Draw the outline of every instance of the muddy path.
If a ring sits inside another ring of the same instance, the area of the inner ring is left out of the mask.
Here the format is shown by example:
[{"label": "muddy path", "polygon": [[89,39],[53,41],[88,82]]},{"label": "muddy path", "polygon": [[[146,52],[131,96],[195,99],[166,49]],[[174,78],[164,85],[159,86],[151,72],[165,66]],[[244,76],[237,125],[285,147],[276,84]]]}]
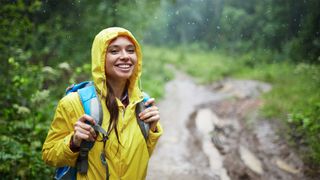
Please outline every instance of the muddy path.
[{"label": "muddy path", "polygon": [[198,85],[189,77],[183,73],[175,70],[176,74],[174,79],[166,84],[165,97],[158,105],[160,109],[161,117],[161,122],[164,129],[164,133],[159,142],[150,160],[147,178],[149,180],[198,180],[261,179],[300,179],[308,179],[302,174],[303,163],[288,147],[282,138],[279,137],[275,130],[277,125],[268,120],[261,119],[258,112],[259,106],[263,105],[259,97],[261,93],[269,91],[271,87],[270,85],[260,82],[248,80],[226,80],[215,83],[209,86],[204,86]]}]

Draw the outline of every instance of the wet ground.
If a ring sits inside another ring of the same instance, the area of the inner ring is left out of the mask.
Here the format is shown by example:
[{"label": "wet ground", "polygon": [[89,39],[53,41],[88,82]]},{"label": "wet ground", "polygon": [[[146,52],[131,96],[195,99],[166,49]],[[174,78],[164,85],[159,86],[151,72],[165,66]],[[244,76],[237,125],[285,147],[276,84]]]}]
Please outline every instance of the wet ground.
[{"label": "wet ground", "polygon": [[161,117],[161,123],[164,129],[164,133],[159,142],[150,160],[147,180],[205,180],[210,179],[214,180],[243,179],[264,179],[268,180],[279,179],[308,179],[302,174],[303,163],[288,147],[283,139],[276,133],[276,129],[279,129],[275,122],[263,119],[259,116],[258,109],[263,103],[259,97],[263,93],[271,89],[270,85],[260,82],[248,80],[226,80],[214,83],[210,86],[204,86],[198,85],[189,77],[181,72],[177,72],[174,79],[166,85],[165,97],[158,105],[160,109]]}]

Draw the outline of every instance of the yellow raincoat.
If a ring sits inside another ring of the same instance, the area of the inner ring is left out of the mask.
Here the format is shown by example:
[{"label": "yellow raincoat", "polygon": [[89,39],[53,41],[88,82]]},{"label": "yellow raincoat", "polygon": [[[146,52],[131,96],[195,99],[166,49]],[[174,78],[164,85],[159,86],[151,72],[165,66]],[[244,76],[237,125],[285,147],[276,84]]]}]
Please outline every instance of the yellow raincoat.
[{"label": "yellow raincoat", "polygon": [[[77,174],[77,179],[88,179],[92,180],[101,179],[106,179],[106,168],[102,163],[100,157],[102,150],[105,151],[107,161],[111,180],[116,179],[139,180],[145,179],[146,175],[148,162],[154,148],[162,132],[162,128],[158,122],[157,127],[157,133],[150,130],[147,143],[142,134],[136,119],[135,110],[136,104],[142,100],[142,94],[138,86],[138,79],[140,78],[142,67],[142,56],[140,46],[131,33],[123,28],[114,27],[102,30],[95,38],[92,47],[92,74],[95,85],[101,101],[104,115],[102,127],[106,130],[109,124],[110,115],[105,104],[105,99],[107,94],[105,68],[105,64],[106,50],[111,40],[119,36],[126,36],[131,38],[136,47],[136,51],[138,59],[133,75],[130,79],[130,83],[128,91],[130,101],[126,109],[119,99],[117,99],[119,110],[118,131],[121,144],[120,146],[113,130],[112,131],[104,149],[103,148],[103,142],[96,141],[89,153],[88,161],[89,165],[88,172],[86,175]],[[56,110],[56,112],[42,150],[42,158],[47,164],[58,167],[65,166],[75,166],[76,160],[78,156],[78,152],[72,152],[69,147],[70,139],[74,132],[74,124],[84,113],[84,111],[77,93],[71,93],[61,99]],[[100,133],[98,139],[102,138]]]}]

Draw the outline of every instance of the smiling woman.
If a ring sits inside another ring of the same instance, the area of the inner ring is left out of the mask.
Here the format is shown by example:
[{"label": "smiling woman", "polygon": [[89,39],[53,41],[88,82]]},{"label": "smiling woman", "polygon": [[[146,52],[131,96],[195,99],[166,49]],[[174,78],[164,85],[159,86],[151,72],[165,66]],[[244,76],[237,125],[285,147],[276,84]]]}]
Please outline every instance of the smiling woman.
[{"label": "smiling woman", "polygon": [[[76,179],[145,179],[147,171],[147,167],[149,159],[162,132],[162,129],[159,123],[160,117],[158,109],[155,105],[155,100],[151,98],[145,102],[146,109],[137,115],[136,110],[137,105],[143,100],[143,94],[138,86],[138,82],[142,71],[142,55],[140,46],[134,37],[128,30],[117,27],[111,27],[103,30],[96,35],[92,47],[92,75],[98,98],[101,103],[103,115],[101,128],[104,129],[107,135],[98,134],[92,126],[96,127],[98,123],[90,116],[84,113],[78,93],[74,92],[67,95],[59,102],[55,115],[43,147],[43,159],[47,164],[58,167],[71,166],[71,167],[78,166],[79,157],[82,157],[82,141],[95,142],[86,158],[87,166],[83,172],[81,167],[76,175]],[[151,126],[147,137],[144,137],[138,124],[137,117]]]}]

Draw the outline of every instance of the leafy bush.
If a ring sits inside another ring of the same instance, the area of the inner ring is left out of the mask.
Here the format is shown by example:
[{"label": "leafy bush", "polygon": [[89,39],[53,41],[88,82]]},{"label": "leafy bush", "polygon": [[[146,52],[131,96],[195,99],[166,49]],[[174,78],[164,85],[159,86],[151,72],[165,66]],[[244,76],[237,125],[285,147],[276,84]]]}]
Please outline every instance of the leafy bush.
[{"label": "leafy bush", "polygon": [[5,87],[6,93],[0,94],[4,100],[2,105],[3,111],[1,112],[0,127],[1,132],[0,139],[1,152],[0,157],[0,171],[4,179],[13,179],[17,178],[22,179],[28,179],[36,177],[40,179],[46,179],[54,174],[54,168],[45,165],[41,156],[42,145],[46,137],[58,100],[63,96],[65,88],[73,81],[71,77],[81,77],[85,76],[84,70],[88,70],[86,65],[76,68],[77,73],[72,71],[70,65],[66,63],[61,63],[55,68],[47,66],[43,67],[39,65],[34,65],[24,61],[17,62],[12,56],[8,61],[11,71],[7,75],[10,86]]},{"label": "leafy bush", "polygon": [[[320,85],[320,67],[314,66],[304,64],[300,64],[295,70],[295,72],[301,79],[300,85],[301,87],[300,91],[296,94],[301,98],[290,108],[291,112],[288,121],[292,128],[292,138],[306,159],[307,158],[311,162],[314,167],[319,167],[320,163],[320,146],[319,142],[320,136],[320,91],[319,93]],[[305,144],[309,149],[302,148]]]},{"label": "leafy bush", "polygon": [[50,98],[50,90],[35,90],[41,88],[44,77],[41,71],[41,67],[26,63],[18,63],[12,56],[9,60],[9,67],[12,71],[7,74],[9,78],[6,85],[5,92],[1,94],[3,100],[1,117],[0,122],[1,131],[0,142],[1,149],[0,164],[0,170],[3,178],[8,179],[14,179],[18,177],[21,179],[25,178],[38,177],[45,178],[47,174],[52,174],[52,170],[43,164],[41,157],[42,142],[46,136],[49,125],[48,118],[52,117],[53,110],[56,102]]}]

